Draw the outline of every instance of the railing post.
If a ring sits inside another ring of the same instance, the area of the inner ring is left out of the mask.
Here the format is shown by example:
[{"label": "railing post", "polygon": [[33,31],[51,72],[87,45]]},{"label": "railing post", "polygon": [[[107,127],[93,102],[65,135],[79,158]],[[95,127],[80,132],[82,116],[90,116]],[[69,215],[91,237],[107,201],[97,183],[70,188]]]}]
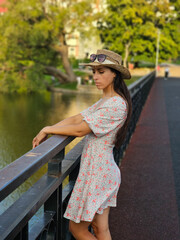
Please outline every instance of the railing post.
[{"label": "railing post", "polygon": [[48,175],[52,176],[56,176],[58,177],[61,172],[61,164],[65,154],[64,153],[65,149],[62,150],[62,151],[58,153],[55,157],[52,158],[54,159],[49,160],[48,165]]},{"label": "railing post", "polygon": [[[76,167],[69,175],[69,183],[70,181],[75,182],[79,172],[79,170],[80,162]],[[71,240],[75,240],[75,239],[70,233],[66,234],[68,233],[64,234],[64,236],[63,240],[68,240],[66,239]],[[65,220],[64,219],[66,231],[68,231],[68,229],[69,221]],[[64,207],[66,208],[67,206],[67,202],[66,202]],[[69,200],[68,198],[67,200]]]},{"label": "railing post", "polygon": [[[62,237],[62,196],[62,183],[56,190],[49,198],[44,204],[44,210],[45,212],[49,211],[56,212],[55,217],[56,233],[56,239],[60,240]],[[61,165],[63,158],[64,160],[64,154],[65,150],[64,148],[61,152],[56,155],[53,159],[48,162],[48,175],[58,177],[61,172]]]},{"label": "railing post", "polygon": [[23,228],[14,239],[15,240],[28,240],[28,222]]},{"label": "railing post", "polygon": [[69,181],[76,181],[77,175],[78,177],[80,162],[76,167],[69,175]]}]

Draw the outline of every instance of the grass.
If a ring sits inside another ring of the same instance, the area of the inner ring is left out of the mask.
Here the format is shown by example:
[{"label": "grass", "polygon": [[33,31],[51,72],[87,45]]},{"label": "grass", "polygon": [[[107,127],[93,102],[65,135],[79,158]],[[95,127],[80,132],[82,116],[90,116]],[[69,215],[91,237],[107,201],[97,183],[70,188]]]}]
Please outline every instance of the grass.
[{"label": "grass", "polygon": [[44,79],[47,84],[56,88],[60,88],[73,90],[77,90],[77,82],[64,83],[64,84],[59,82],[55,77],[52,81],[52,77],[48,75],[44,75]]},{"label": "grass", "polygon": [[87,73],[80,71],[74,71],[75,75],[78,76],[84,77],[87,76]]},{"label": "grass", "polygon": [[60,83],[55,85],[55,87],[66,89],[75,90],[77,90],[77,82],[69,82],[71,83],[66,83],[62,84]]},{"label": "grass", "polygon": [[125,80],[126,85],[128,86],[140,78],[142,76],[134,76],[129,80]]}]

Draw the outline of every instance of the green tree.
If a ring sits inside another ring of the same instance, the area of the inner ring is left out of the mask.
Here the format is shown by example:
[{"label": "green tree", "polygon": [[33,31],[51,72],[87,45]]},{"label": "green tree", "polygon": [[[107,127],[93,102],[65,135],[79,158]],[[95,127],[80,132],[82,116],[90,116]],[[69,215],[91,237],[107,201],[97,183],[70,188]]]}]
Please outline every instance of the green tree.
[{"label": "green tree", "polygon": [[154,13],[155,11],[155,18],[153,19],[154,25],[156,29],[160,29],[161,32],[160,37],[160,53],[159,58],[160,62],[175,59],[180,55],[180,0],[175,0],[169,1],[165,0],[161,1],[162,0],[158,0],[154,2],[152,2]]},{"label": "green tree", "polygon": [[[164,41],[167,42],[166,46],[163,47],[164,51],[160,52],[160,57],[163,59],[169,59],[170,61],[173,59],[175,59],[180,56],[180,0],[171,0],[170,2],[170,6],[173,10],[168,14],[164,17],[166,17],[165,22],[162,33],[162,39],[161,44],[164,44]],[[168,44],[168,41],[171,41],[171,44]],[[168,48],[168,51],[165,49]],[[172,44],[172,48],[171,46]]]},{"label": "green tree", "polygon": [[[92,13],[92,1],[84,0],[80,1],[72,0],[59,1],[55,0],[48,4],[46,0],[9,0],[6,7],[8,9],[6,13],[0,17],[0,80],[0,87],[6,89],[6,91],[15,91],[20,88],[26,90],[32,91],[44,84],[43,80],[44,74],[48,74],[54,76],[61,82],[66,82],[75,81],[75,76],[68,57],[68,49],[67,38],[77,31],[83,34],[92,27],[91,22],[95,17]],[[63,69],[59,69],[59,65],[63,65]]]},{"label": "green tree", "polygon": [[[131,0],[107,0],[107,9],[104,14],[104,18],[99,21],[98,26],[100,32],[101,38],[107,48],[119,52],[123,57],[124,66],[126,66],[128,60],[131,61],[137,62],[141,60],[155,62],[156,47],[157,35],[157,28],[162,28],[160,51],[160,59],[163,60],[168,59],[170,55],[177,58],[177,42],[172,38],[171,34],[171,30],[169,27],[168,35],[164,34],[165,28],[167,28],[167,20],[176,28],[176,23],[172,24],[175,16],[170,16],[172,10],[170,9],[171,3],[165,0],[163,1],[158,0],[154,1],[139,0],[135,1]],[[176,11],[174,9],[173,13]]]}]

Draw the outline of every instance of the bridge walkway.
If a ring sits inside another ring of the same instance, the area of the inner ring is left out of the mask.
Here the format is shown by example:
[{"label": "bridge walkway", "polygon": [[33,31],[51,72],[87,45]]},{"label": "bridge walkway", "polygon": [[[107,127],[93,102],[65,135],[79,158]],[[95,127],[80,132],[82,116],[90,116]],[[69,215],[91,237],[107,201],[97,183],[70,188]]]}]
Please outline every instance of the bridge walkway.
[{"label": "bridge walkway", "polygon": [[157,78],[152,87],[138,122],[137,126],[120,167],[122,180],[118,196],[118,208],[111,208],[110,217],[110,227],[113,240],[180,240],[179,222],[180,212],[180,78],[169,78],[167,81],[162,78]]}]

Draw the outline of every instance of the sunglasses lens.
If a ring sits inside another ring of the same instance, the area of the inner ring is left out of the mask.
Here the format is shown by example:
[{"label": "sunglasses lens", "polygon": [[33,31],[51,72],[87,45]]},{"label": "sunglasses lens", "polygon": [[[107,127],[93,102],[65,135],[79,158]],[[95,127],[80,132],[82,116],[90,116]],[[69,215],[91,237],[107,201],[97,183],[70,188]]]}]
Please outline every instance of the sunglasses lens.
[{"label": "sunglasses lens", "polygon": [[104,62],[106,58],[106,55],[102,54],[99,54],[98,57],[98,61],[100,62]]},{"label": "sunglasses lens", "polygon": [[95,61],[97,55],[95,54],[91,54],[90,57],[90,61],[93,62]]}]

